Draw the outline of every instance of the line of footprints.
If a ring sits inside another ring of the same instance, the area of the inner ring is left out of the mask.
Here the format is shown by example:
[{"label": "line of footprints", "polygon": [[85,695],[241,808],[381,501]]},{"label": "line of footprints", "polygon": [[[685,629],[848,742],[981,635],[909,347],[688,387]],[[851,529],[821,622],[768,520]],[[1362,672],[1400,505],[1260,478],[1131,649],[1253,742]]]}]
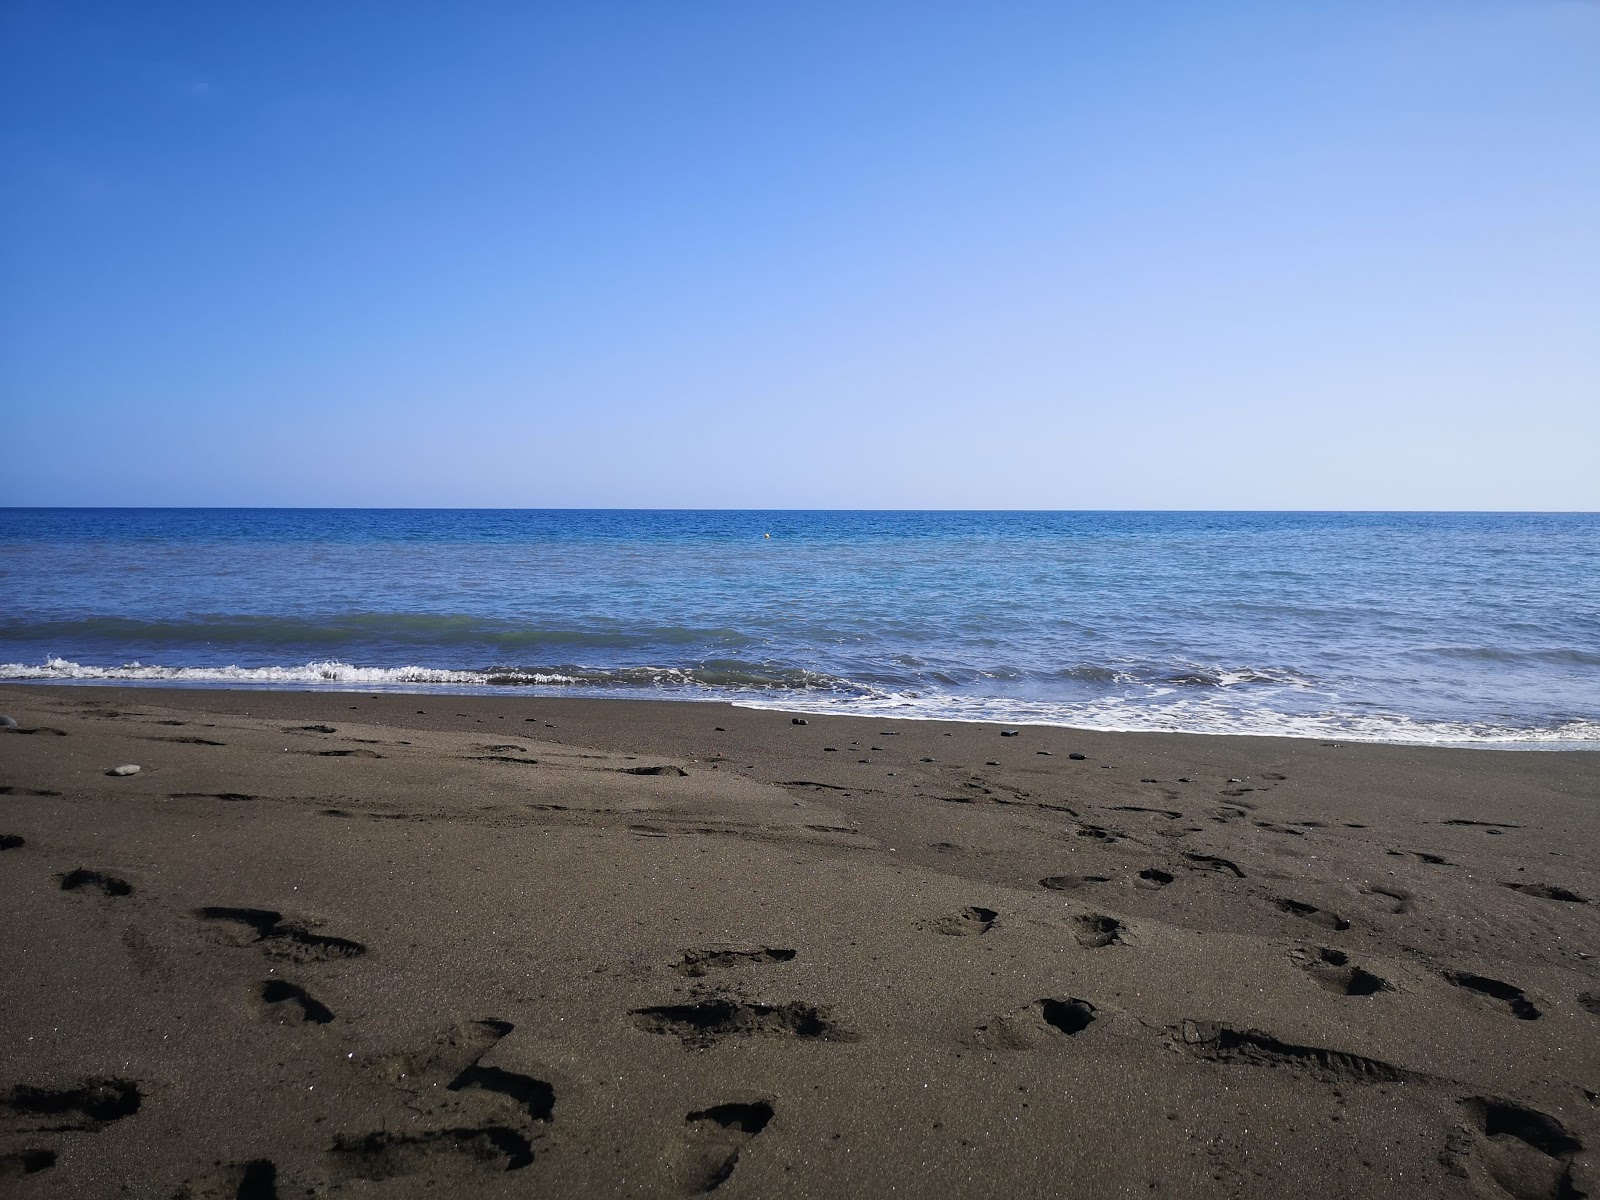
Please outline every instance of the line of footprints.
[{"label": "line of footprints", "polygon": [[[534,1162],[536,1141],[555,1118],[556,1094],[550,1082],[481,1061],[514,1027],[508,1022],[488,1018],[452,1027],[422,1051],[371,1059],[360,1064],[418,1102],[443,1090],[445,1099],[432,1114],[441,1126],[416,1133],[377,1132],[336,1138],[323,1156],[333,1178],[380,1180],[403,1175],[522,1170]],[[1431,1084],[1455,1093],[1463,1118],[1450,1135],[1441,1161],[1460,1174],[1476,1147],[1492,1176],[1516,1196],[1570,1196],[1572,1162],[1583,1147],[1554,1117],[1506,1100],[1470,1095],[1455,1081],[1341,1051],[1286,1042],[1265,1033],[1187,1019],[1167,1034],[1172,1049],[1215,1064],[1276,1066],[1344,1082]],[[791,962],[794,949],[764,946],[747,949],[715,948],[686,951],[672,969],[695,982],[687,1001],[634,1009],[627,1016],[641,1033],[674,1037],[689,1051],[705,1051],[726,1039],[755,1037],[837,1042],[857,1040],[825,1007],[803,1002],[763,1003],[698,981],[733,969]],[[61,1089],[21,1083],[0,1096],[0,1121],[13,1132],[93,1132],[138,1113],[144,1098],[136,1080],[92,1077]],[[683,1139],[670,1157],[672,1182],[686,1194],[710,1193],[732,1177],[742,1151],[775,1117],[772,1099],[756,1097],[715,1104],[685,1114]],[[319,931],[276,910],[208,905],[193,913],[221,942],[289,963],[333,962],[366,954],[365,944]],[[1090,1031],[1102,1013],[1081,997],[1046,997],[974,1027],[969,1044],[993,1050],[1023,1049]],[[1334,947],[1300,947],[1288,960],[1319,986],[1342,996],[1372,996],[1393,987]],[[276,1198],[278,1169],[267,1159],[227,1167],[219,1176],[185,1185],[184,1200]],[[277,976],[258,984],[257,1002],[271,1020],[329,1025],[336,1015],[298,983]],[[1497,1004],[1518,1020],[1538,1020],[1542,1012],[1518,987],[1469,972],[1446,970],[1444,980]],[[1069,918],[1069,931],[1079,946],[1094,952],[1131,941],[1124,922],[1105,913],[1083,912]],[[135,894],[129,881],[96,869],[78,868],[58,876],[61,891],[117,902]],[[925,931],[948,936],[983,936],[1001,917],[993,908],[973,906],[921,924]],[[0,1155],[0,1180],[53,1168],[57,1153],[42,1145]],[[1290,898],[1264,897],[1281,911],[1332,931],[1349,929],[1349,921]],[[468,1096],[494,1098],[497,1120],[472,1122],[461,1103]],[[1052,876],[1039,881],[1048,890],[1067,890],[1107,881],[1099,877]],[[1224,859],[1188,854],[1190,868],[1244,875]],[[1136,886],[1164,888],[1174,875],[1153,867],[1139,873]],[[1583,1007],[1600,1016],[1600,996],[1579,995]],[[1496,1151],[1510,1140],[1521,1148],[1513,1155]],[[3,849],[19,848],[23,839],[7,837]]]}]

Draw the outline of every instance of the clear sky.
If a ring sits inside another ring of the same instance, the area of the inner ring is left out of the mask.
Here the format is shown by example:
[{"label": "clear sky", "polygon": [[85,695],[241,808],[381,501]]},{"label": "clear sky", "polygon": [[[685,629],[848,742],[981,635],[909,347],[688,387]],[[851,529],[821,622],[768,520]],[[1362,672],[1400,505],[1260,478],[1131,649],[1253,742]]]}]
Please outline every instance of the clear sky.
[{"label": "clear sky", "polygon": [[3,8],[3,281],[0,285],[0,504],[1067,508],[1401,508],[1600,509],[1600,4],[1590,0],[752,2],[122,3],[9,1]]}]

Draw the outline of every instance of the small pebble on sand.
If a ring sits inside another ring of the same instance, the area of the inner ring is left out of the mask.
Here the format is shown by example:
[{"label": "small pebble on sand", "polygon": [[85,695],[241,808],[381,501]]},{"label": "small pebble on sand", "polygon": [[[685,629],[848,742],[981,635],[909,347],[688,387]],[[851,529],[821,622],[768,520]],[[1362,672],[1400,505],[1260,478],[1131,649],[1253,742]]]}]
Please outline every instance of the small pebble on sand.
[{"label": "small pebble on sand", "polygon": [[123,764],[111,768],[105,772],[106,775],[116,777],[130,776],[139,773],[141,769],[140,765],[128,764]]}]

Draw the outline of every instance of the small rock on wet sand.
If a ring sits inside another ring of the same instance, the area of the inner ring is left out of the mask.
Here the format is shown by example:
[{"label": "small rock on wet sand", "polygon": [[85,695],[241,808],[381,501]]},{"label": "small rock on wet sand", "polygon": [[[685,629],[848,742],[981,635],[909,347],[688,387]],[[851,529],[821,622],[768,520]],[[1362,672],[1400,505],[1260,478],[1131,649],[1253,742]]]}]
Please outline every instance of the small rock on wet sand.
[{"label": "small rock on wet sand", "polygon": [[141,769],[140,765],[130,764],[123,764],[111,768],[105,772],[106,776],[121,777],[130,776],[138,773]]}]

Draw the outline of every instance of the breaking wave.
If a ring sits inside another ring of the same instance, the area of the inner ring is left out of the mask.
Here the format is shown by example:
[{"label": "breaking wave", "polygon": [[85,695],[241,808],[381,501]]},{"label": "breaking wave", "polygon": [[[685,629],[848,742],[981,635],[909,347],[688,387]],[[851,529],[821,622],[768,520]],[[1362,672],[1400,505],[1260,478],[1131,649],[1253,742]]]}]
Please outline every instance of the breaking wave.
[{"label": "breaking wave", "polygon": [[1600,722],[1588,719],[1559,720],[1545,726],[1425,719],[1392,712],[1358,712],[1327,703],[1292,711],[1234,691],[1234,684],[1257,683],[1300,689],[1308,682],[1291,672],[1211,670],[1165,680],[1165,687],[1139,682],[1122,670],[1105,673],[1130,686],[1121,694],[1074,701],[978,696],[867,683],[794,667],[726,661],[687,667],[644,666],[604,669],[582,667],[447,669],[420,666],[368,667],[330,660],[279,666],[171,666],[137,663],[97,667],[54,657],[41,664],[0,663],[0,680],[64,683],[111,683],[212,687],[308,688],[482,693],[511,688],[558,688],[575,696],[627,695],[647,691],[664,698],[730,701],[738,706],[820,714],[1046,725],[1108,731],[1267,736],[1362,742],[1513,749],[1600,749]]}]

